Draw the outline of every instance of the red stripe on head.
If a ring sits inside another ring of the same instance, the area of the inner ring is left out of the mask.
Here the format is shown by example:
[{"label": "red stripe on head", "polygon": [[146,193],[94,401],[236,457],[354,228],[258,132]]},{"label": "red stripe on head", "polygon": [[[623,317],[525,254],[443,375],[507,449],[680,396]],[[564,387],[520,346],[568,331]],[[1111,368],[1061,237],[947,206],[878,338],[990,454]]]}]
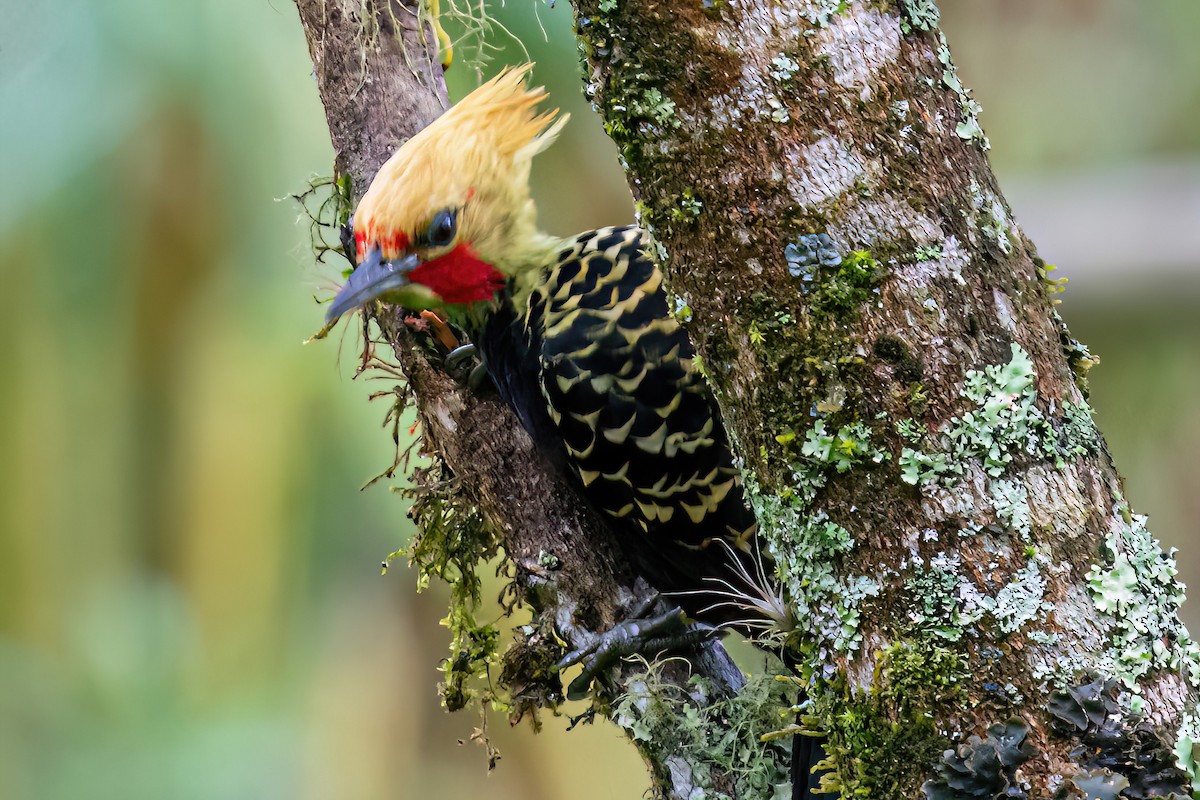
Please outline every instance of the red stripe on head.
[{"label": "red stripe on head", "polygon": [[382,250],[384,257],[389,259],[398,257],[408,246],[409,242],[407,235],[401,232],[391,233],[378,233],[374,225],[369,223],[361,228],[356,228],[354,235],[356,246],[356,261],[360,263],[372,247],[378,247]]},{"label": "red stripe on head", "polygon": [[409,276],[411,281],[426,286],[450,305],[462,304],[492,299],[504,285],[505,277],[490,264],[478,258],[469,245],[461,244],[443,256],[424,263],[412,271]]}]

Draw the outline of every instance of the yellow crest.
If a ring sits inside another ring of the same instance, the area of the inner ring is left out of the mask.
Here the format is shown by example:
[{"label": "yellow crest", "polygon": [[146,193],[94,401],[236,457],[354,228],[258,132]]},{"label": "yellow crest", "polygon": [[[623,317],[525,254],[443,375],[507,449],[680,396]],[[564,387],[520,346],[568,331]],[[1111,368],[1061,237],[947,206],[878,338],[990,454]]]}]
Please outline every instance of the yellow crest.
[{"label": "yellow crest", "polygon": [[422,233],[438,213],[450,208],[457,216],[457,244],[464,244],[503,271],[511,249],[522,247],[522,239],[536,236],[534,211],[527,192],[531,159],[550,144],[569,117],[553,111],[538,114],[535,107],[547,96],[543,87],[529,88],[524,84],[532,63],[506,70],[479,87],[402,146],[380,169],[354,214],[355,233],[362,258],[363,247],[380,246],[389,259],[421,242]]}]

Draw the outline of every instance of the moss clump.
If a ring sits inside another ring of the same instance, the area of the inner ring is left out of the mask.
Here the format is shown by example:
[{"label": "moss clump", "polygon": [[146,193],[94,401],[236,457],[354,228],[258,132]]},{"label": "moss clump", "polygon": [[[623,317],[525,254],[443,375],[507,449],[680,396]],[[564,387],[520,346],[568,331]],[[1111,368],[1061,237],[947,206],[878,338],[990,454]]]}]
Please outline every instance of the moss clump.
[{"label": "moss clump", "polygon": [[822,791],[840,792],[842,797],[889,798],[911,796],[946,745],[934,722],[937,709],[961,702],[965,691],[961,688],[967,677],[963,660],[957,653],[926,637],[896,642],[880,653],[871,690],[865,694],[848,691],[843,684],[826,684],[816,693],[809,723],[826,731],[826,773],[822,780]]},{"label": "moss clump", "polygon": [[785,247],[784,254],[790,274],[801,281],[802,291],[809,296],[809,308],[818,316],[835,317],[844,323],[850,314],[872,298],[885,275],[883,267],[866,251],[854,251],[844,257],[839,254],[833,241],[826,233],[804,234]]},{"label": "moss clump", "polygon": [[413,487],[403,492],[414,500],[409,514],[420,529],[408,548],[401,552],[418,572],[418,590],[426,588],[434,577],[444,582],[451,588],[448,615],[440,622],[451,631],[450,656],[441,664],[444,680],[439,689],[446,709],[453,711],[462,709],[482,694],[485,701],[495,699],[493,690],[478,680],[486,677],[499,658],[499,630],[491,623],[480,623],[475,616],[481,597],[481,582],[476,572],[478,565],[498,556],[500,543],[476,507],[464,498],[458,485],[448,474],[448,468],[442,465],[434,469],[415,469],[411,477]]},{"label": "moss clump", "polygon": [[[788,682],[781,682],[772,675],[753,676],[733,697],[714,698],[711,686],[704,679],[692,677],[687,691],[661,680],[661,664],[647,664],[643,674],[630,680],[630,691],[618,698],[612,706],[612,717],[641,747],[655,750],[655,763],[665,764],[671,769],[674,784],[690,780],[693,798],[764,797],[780,796],[789,784],[787,739],[764,737],[779,728],[779,711],[790,706]],[[712,773],[714,766],[733,779],[734,786],[719,786]]]},{"label": "moss clump", "polygon": [[875,297],[878,292],[878,286],[885,276],[885,269],[866,251],[854,251],[844,258],[836,268],[821,270],[812,290],[811,307],[816,314],[835,317],[844,322],[848,315]]}]

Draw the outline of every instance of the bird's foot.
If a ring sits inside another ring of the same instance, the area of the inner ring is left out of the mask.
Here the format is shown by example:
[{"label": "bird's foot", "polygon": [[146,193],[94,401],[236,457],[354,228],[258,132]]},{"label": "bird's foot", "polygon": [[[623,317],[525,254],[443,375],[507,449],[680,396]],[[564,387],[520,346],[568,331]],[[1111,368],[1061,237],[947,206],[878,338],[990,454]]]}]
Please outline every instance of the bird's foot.
[{"label": "bird's foot", "polygon": [[566,696],[573,701],[587,697],[592,681],[622,658],[632,655],[655,655],[663,651],[691,649],[721,634],[718,628],[703,623],[687,621],[682,610],[676,606],[663,613],[655,614],[651,613],[660,597],[655,593],[630,617],[596,638],[589,646],[570,653],[557,664],[560,670],[581,663],[584,671],[570,683]]},{"label": "bird's foot", "polygon": [[489,378],[486,368],[480,360],[476,346],[470,342],[454,348],[445,358],[443,364],[446,372],[473,391],[477,392],[487,385]]}]

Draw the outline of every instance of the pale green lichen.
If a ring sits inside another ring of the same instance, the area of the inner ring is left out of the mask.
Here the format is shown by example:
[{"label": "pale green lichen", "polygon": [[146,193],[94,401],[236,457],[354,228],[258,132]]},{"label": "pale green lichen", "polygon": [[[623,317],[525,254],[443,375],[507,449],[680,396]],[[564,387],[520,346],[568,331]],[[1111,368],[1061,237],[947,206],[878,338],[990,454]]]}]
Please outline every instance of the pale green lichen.
[{"label": "pale green lichen", "polygon": [[802,16],[818,28],[827,27],[833,17],[846,11],[850,5],[849,0],[817,0],[812,7],[800,12]]},{"label": "pale green lichen", "polygon": [[870,440],[870,431],[865,424],[858,422],[843,426],[835,432],[828,432],[825,425],[825,420],[821,419],[808,431],[801,451],[803,455],[814,462],[833,466],[839,474],[847,472],[854,466],[868,461],[877,464],[889,458],[887,453],[875,447]]},{"label": "pale green lichen", "polygon": [[1067,401],[1063,403],[1063,411],[1062,426],[1059,433],[1059,446],[1062,456],[1066,458],[1075,458],[1098,453],[1102,445],[1101,436],[1094,422],[1093,411],[1086,403],[1078,404]]},{"label": "pale green lichen", "polygon": [[712,688],[703,678],[693,677],[686,690],[661,679],[662,663],[647,664],[642,674],[629,681],[629,690],[614,702],[611,716],[637,743],[658,753],[671,772],[676,790],[688,789],[688,800],[719,800],[730,797],[715,784],[713,770],[718,769],[733,779],[735,797],[787,798],[790,794],[786,739],[763,740],[763,736],[779,728],[779,710],[790,707],[789,685],[769,674],[753,676],[733,697],[714,700]]},{"label": "pale green lichen", "polygon": [[983,150],[990,150],[990,143],[977,119],[982,112],[982,106],[972,98],[970,91],[960,81],[957,68],[953,61],[945,35],[939,29],[937,56],[943,67],[942,81],[945,86],[955,92],[959,100],[960,111],[962,118],[956,126],[956,134],[965,141],[976,141]]},{"label": "pale green lichen", "polygon": [[928,31],[936,29],[940,22],[940,14],[935,0],[901,0],[900,5],[902,14],[901,23],[901,28],[904,33],[908,34],[915,30]]},{"label": "pale green lichen", "polygon": [[1045,600],[1046,582],[1040,571],[1037,560],[1030,560],[1026,566],[1015,574],[1012,580],[997,593],[990,610],[1001,631],[1007,634],[1015,633],[1028,623],[1038,618],[1045,609]]},{"label": "pale green lichen", "polygon": [[769,73],[771,77],[780,82],[785,82],[789,81],[797,74],[800,69],[800,64],[786,54],[782,53],[773,58],[770,64]]},{"label": "pale green lichen", "polygon": [[993,506],[998,518],[1025,540],[1029,540],[1032,528],[1032,517],[1028,501],[1029,497],[1028,489],[1024,484],[1014,480],[993,480],[989,487],[993,502]]},{"label": "pale green lichen", "polygon": [[666,96],[656,87],[652,87],[637,95],[633,95],[628,102],[627,109],[618,108],[614,106],[613,111],[627,110],[631,116],[647,119],[664,128],[676,128],[681,124],[676,115],[676,106],[673,100]]},{"label": "pale green lichen", "polygon": [[961,572],[961,556],[953,553],[938,553],[926,562],[919,557],[913,557],[910,574],[906,576],[905,585],[913,601],[909,611],[909,620],[916,630],[950,642],[958,641],[973,626],[990,618],[1000,632],[1012,635],[1047,610],[1045,600],[1046,582],[1036,559],[1032,559],[1013,575],[1013,579],[992,596],[984,593]]},{"label": "pale green lichen", "polygon": [[951,483],[963,475],[965,460],[977,459],[988,475],[998,479],[1018,456],[1050,459],[1059,467],[1065,466],[1066,460],[1084,454],[1095,437],[1091,433],[1090,412],[1067,403],[1064,408],[1068,415],[1064,434],[1057,432],[1037,405],[1037,395],[1034,385],[1036,376],[1030,356],[1015,342],[1011,346],[1012,358],[1006,365],[992,365],[967,372],[961,397],[974,405],[972,409],[949,421],[940,437],[944,446],[938,452],[928,453],[909,447],[903,448],[899,461],[904,481],[914,485],[923,485],[942,480]]},{"label": "pale green lichen", "polygon": [[909,610],[909,620],[917,631],[951,642],[959,641],[968,627],[979,621],[987,611],[982,601],[986,598],[960,574],[961,557],[954,553],[938,553],[926,563],[918,557],[914,559],[911,573],[904,582],[913,600]]},{"label": "pale green lichen", "polygon": [[905,418],[897,421],[896,425],[897,433],[907,441],[913,444],[919,444],[924,437],[928,434],[927,426],[920,422],[912,419]]},{"label": "pale green lichen", "polygon": [[862,600],[880,591],[878,582],[865,576],[840,577],[835,568],[839,557],[853,550],[855,540],[846,529],[831,520],[825,513],[811,509],[811,498],[824,482],[821,474],[809,472],[798,481],[798,489],[783,497],[763,492],[752,475],[746,475],[746,496],[763,530],[768,550],[790,607],[795,611],[800,651],[809,657],[809,667],[820,672],[831,668],[824,651],[850,652],[856,649],[861,640],[858,628]]},{"label": "pale green lichen", "polygon": [[943,254],[943,248],[939,245],[933,245],[919,247],[914,251],[913,256],[914,261],[918,263],[923,263],[941,261]]},{"label": "pale green lichen", "polygon": [[973,178],[970,185],[972,207],[980,233],[987,239],[995,243],[1002,253],[1006,254],[1012,253],[1013,247],[1011,239],[1012,223],[1002,201],[990,192],[985,193],[977,181]]},{"label": "pale green lichen", "polygon": [[1200,707],[1193,711],[1184,713],[1177,733],[1174,751],[1176,758],[1176,765],[1187,773],[1190,778],[1194,783],[1200,770]]},{"label": "pale green lichen", "polygon": [[1120,530],[1108,536],[1105,543],[1103,563],[1094,565],[1087,576],[1089,588],[1096,608],[1108,618],[1112,632],[1111,653],[1114,664],[1114,676],[1131,689],[1136,689],[1138,680],[1153,670],[1162,668],[1177,669],[1186,668],[1193,683],[1200,679],[1196,665],[1199,650],[1177,615],[1184,598],[1184,586],[1176,579],[1177,571],[1173,549],[1165,553],[1148,531],[1146,517],[1132,514],[1123,506],[1116,510],[1122,524]]}]

